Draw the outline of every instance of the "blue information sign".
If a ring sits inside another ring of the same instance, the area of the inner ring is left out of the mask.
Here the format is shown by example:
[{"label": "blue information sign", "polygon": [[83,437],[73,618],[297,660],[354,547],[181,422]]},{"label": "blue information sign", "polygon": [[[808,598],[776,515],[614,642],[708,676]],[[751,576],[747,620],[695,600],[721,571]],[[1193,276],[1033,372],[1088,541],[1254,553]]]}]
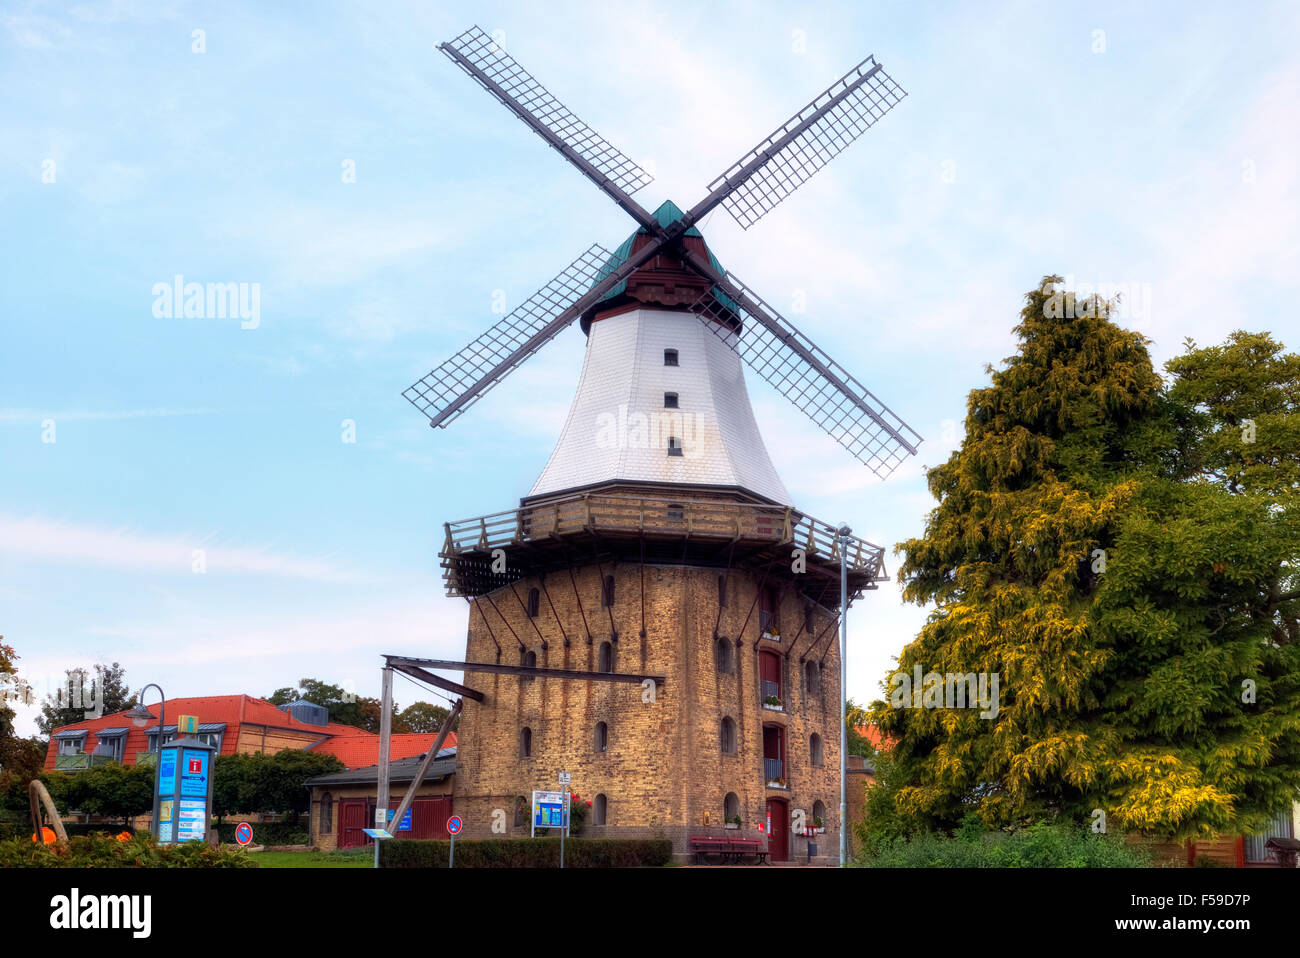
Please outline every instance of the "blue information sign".
[{"label": "blue information sign", "polygon": [[206,750],[186,749],[183,755],[180,780],[180,793],[183,797],[188,795],[206,797],[208,792],[208,764],[209,754]]},{"label": "blue information sign", "polygon": [[174,794],[177,756],[175,748],[163,748],[159,760],[159,797],[169,797]]}]

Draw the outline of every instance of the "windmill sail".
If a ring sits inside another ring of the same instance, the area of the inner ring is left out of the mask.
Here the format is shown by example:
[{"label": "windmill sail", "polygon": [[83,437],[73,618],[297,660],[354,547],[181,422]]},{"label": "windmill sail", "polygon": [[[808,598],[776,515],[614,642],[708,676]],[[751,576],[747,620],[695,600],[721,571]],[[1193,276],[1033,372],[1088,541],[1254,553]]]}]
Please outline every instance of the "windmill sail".
[{"label": "windmill sail", "polygon": [[866,58],[827,89],[708,186],[710,195],[691,211],[690,222],[695,222],[720,202],[743,228],[748,229],[872,126],[904,98],[906,93],[871,56]]},{"label": "windmill sail", "polygon": [[[734,310],[711,291],[703,296],[694,308],[706,326],[739,353],[744,362],[877,475],[885,479],[907,456],[915,454],[922,437],[793,325],[744,286],[733,274],[714,277],[719,287],[739,309]],[[691,265],[701,265],[695,256]]]},{"label": "windmill sail", "polygon": [[576,116],[510,56],[492,36],[475,25],[455,39],[439,45],[440,50],[551,146],[556,149],[634,216],[643,212],[629,196],[653,181],[653,177]]},{"label": "windmill sail", "polygon": [[504,378],[507,374],[548,342],[568,324],[554,322],[588,293],[601,277],[611,253],[594,244],[572,263],[500,321],[403,392],[403,396],[430,419],[431,426],[446,426]]}]

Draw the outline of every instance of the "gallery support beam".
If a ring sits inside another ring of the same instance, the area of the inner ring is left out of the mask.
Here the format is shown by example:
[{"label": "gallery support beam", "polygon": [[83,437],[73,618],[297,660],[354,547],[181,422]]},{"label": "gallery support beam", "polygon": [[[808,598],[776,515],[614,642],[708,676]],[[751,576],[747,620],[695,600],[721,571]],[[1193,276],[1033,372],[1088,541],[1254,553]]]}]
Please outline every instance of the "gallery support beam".
[{"label": "gallery support beam", "polygon": [[594,672],[472,662],[386,656],[389,665],[395,668],[411,668],[449,670],[534,677],[629,683],[638,684],[651,679],[658,685],[666,684],[666,675]]}]

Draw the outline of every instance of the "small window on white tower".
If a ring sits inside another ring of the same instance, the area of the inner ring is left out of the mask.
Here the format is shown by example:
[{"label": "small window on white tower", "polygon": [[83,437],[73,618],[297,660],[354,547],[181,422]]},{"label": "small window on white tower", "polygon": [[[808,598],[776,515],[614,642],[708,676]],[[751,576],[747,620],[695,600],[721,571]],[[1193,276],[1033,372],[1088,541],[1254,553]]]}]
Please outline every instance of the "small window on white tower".
[{"label": "small window on white tower", "polygon": [[678,401],[678,394],[674,392],[665,392],[664,397],[664,408],[669,408],[674,409],[679,408]]},{"label": "small window on white tower", "polygon": [[664,354],[664,366],[678,366],[678,351],[675,349],[665,349]]},{"label": "small window on white tower", "polygon": [[668,442],[667,451],[669,456],[677,456],[679,457],[683,455],[683,451],[680,438],[674,437],[669,437]]}]

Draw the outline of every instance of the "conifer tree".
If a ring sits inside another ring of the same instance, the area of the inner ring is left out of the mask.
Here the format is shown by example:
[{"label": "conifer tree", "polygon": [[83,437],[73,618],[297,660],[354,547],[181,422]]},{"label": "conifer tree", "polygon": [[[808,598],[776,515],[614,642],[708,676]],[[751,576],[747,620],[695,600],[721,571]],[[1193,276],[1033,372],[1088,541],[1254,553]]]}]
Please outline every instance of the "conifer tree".
[{"label": "conifer tree", "polygon": [[[1283,356],[1269,337],[1238,334],[1223,348],[1190,351],[1169,364],[1170,386],[1154,371],[1144,337],[1113,324],[1104,300],[1078,301],[1050,277],[1027,296],[1018,327],[1019,351],[969,397],[963,446],[927,476],[938,505],[929,515],[924,536],[899,544],[905,599],[936,606],[919,636],[900,655],[898,673],[998,674],[998,708],[898,707],[935,704],[887,679],[887,701],[873,703],[872,716],[894,740],[887,781],[872,803],[891,802],[895,819],[909,828],[954,826],[970,810],[998,826],[1063,815],[1084,824],[1102,810],[1108,828],[1177,838],[1252,827],[1295,797],[1300,786],[1300,644],[1296,644],[1297,487],[1271,467],[1297,456],[1296,356]],[[1254,416],[1254,446],[1243,450],[1239,425]]]}]

